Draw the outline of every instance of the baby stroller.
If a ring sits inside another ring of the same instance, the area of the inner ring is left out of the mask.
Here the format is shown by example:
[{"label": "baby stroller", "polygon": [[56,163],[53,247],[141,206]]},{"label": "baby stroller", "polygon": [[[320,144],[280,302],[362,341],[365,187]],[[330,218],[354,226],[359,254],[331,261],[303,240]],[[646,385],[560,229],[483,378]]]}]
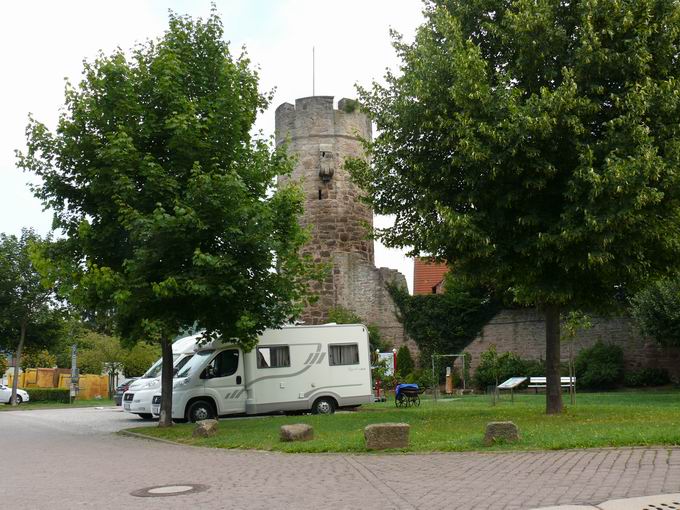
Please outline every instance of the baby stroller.
[{"label": "baby stroller", "polygon": [[420,389],[418,384],[398,384],[395,389],[395,403],[397,407],[405,407],[414,406],[418,407],[420,404],[420,394],[424,392],[425,389]]}]

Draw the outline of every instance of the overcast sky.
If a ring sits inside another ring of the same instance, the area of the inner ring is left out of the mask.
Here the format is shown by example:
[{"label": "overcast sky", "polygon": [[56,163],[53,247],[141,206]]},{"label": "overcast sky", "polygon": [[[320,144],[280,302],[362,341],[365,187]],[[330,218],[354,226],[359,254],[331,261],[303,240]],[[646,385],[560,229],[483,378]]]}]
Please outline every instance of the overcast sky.
[{"label": "overcast sky", "polygon": [[[84,1],[22,0],[2,3],[0,13],[0,49],[4,70],[0,88],[0,233],[19,234],[21,227],[33,227],[43,235],[50,230],[51,216],[30,193],[26,183],[32,178],[16,168],[14,151],[25,146],[25,129],[29,112],[51,129],[55,126],[59,110],[63,104],[64,78],[76,83],[80,79],[83,59],[91,60],[100,49],[109,54],[117,46],[127,50],[139,41],[160,36],[166,28],[168,8],[178,13],[205,17],[211,8],[208,0],[147,1],[139,0]],[[374,79],[381,79],[386,67],[395,68],[397,61],[390,43],[389,29],[394,28],[409,40],[422,20],[420,0],[215,0],[224,24],[226,38],[231,42],[233,54],[244,44],[253,62],[260,66],[261,90],[277,89],[270,110],[258,119],[257,126],[268,136],[273,135],[275,108],[281,103],[312,95],[312,45],[316,48],[316,95],[333,95],[337,99],[356,96],[354,84],[368,85]],[[412,287],[413,263],[396,250],[389,250],[376,243],[376,265],[399,269]],[[382,227],[390,220],[378,217],[374,222]]]}]

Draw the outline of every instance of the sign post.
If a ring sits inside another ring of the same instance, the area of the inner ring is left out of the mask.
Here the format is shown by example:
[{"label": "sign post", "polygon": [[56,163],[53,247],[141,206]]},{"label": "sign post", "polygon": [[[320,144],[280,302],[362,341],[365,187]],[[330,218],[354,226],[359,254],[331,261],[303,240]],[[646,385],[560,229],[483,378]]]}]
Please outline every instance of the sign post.
[{"label": "sign post", "polygon": [[69,403],[72,403],[78,392],[78,385],[79,377],[77,365],[77,344],[73,344],[71,350],[71,379],[69,397]]}]

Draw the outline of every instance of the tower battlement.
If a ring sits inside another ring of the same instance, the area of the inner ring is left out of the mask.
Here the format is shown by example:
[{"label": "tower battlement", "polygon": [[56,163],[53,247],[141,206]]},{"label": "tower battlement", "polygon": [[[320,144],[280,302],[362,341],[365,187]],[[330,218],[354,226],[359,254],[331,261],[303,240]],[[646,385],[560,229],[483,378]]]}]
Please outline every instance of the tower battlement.
[{"label": "tower battlement", "polygon": [[334,96],[311,96],[303,98],[296,99],[295,104],[283,103],[275,110],[275,127],[277,144],[281,144],[286,138],[293,139],[299,137],[322,136],[339,136],[360,139],[371,139],[371,124],[368,118],[357,106],[356,101],[346,98],[339,99],[338,108],[334,108]]}]

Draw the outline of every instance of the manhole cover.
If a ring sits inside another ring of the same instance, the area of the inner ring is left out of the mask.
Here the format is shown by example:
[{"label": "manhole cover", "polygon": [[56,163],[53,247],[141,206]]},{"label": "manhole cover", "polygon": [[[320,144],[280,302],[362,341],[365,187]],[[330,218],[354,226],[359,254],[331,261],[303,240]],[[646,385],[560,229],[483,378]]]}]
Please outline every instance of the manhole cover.
[{"label": "manhole cover", "polygon": [[641,510],[680,510],[680,494],[668,494],[666,495],[660,495],[650,496],[608,501],[597,506],[603,510],[626,510],[630,509]]},{"label": "manhole cover", "polygon": [[645,506],[643,510],[680,510],[680,498],[677,500],[669,500],[665,502],[659,503],[653,503]]},{"label": "manhole cover", "polygon": [[138,497],[159,497],[176,496],[205,491],[209,486],[198,484],[177,484],[175,485],[169,485],[148,487],[132,492],[131,495]]}]

